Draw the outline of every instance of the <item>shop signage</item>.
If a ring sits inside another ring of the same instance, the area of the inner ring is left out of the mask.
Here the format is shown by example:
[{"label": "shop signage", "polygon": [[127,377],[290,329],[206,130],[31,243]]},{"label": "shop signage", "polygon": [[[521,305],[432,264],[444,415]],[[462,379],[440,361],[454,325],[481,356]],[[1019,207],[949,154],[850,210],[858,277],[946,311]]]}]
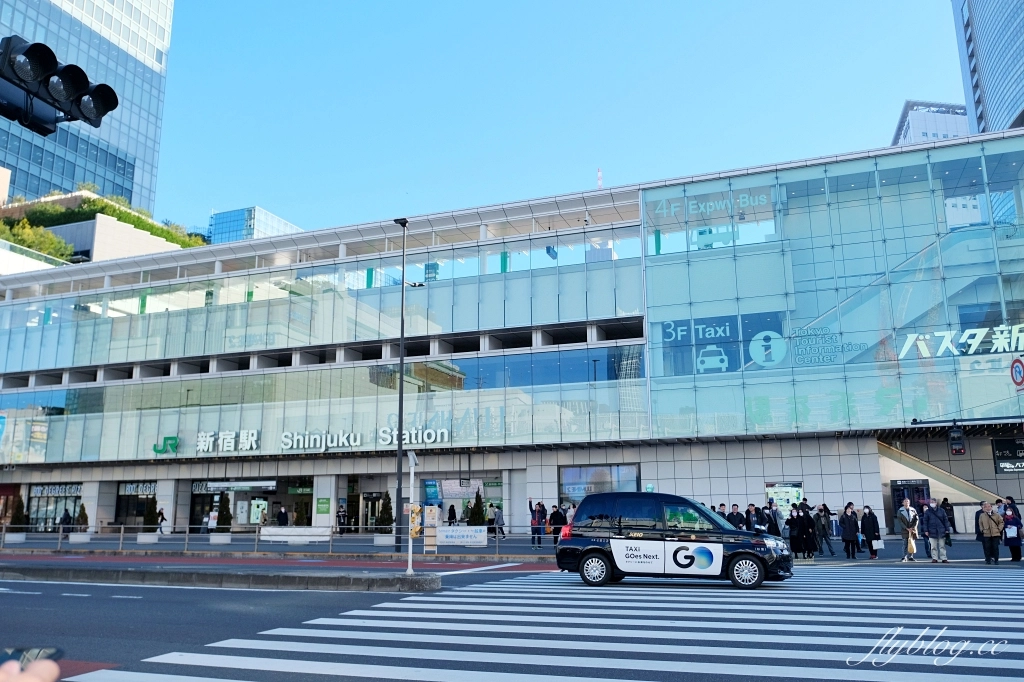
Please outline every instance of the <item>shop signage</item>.
[{"label": "shop signage", "polygon": [[317,498],[316,503],[316,514],[330,514],[330,498]]},{"label": "shop signage", "polygon": [[436,531],[437,545],[442,546],[452,546],[485,547],[487,544],[487,526],[439,526]]},{"label": "shop signage", "polygon": [[[403,430],[403,444],[428,444],[449,442],[449,429],[442,429],[420,428],[409,431]],[[397,445],[398,441],[398,430],[384,427],[378,430],[378,441],[381,446]]]},{"label": "shop signage", "polygon": [[82,484],[61,484],[59,485],[35,485],[30,487],[30,497],[37,497],[54,496],[57,497],[72,497],[81,495],[82,488]]},{"label": "shop signage", "polygon": [[441,501],[440,489],[438,480],[434,479],[423,480],[425,493],[424,496],[424,500],[427,505],[434,505]]},{"label": "shop signage", "polygon": [[158,443],[153,445],[153,453],[158,454],[177,453],[177,451],[179,440],[177,436],[167,436],[162,439],[162,444]]},{"label": "shop signage", "polygon": [[192,485],[192,494],[200,494],[226,492],[276,492],[276,481],[270,480],[263,480],[261,481],[195,481]]},{"label": "shop signage", "polygon": [[1009,474],[1014,475],[1024,473],[1024,436],[1014,438],[998,438],[992,439],[992,444],[996,474]]},{"label": "shop signage", "polygon": [[380,500],[382,497],[382,493],[378,492],[365,492],[361,494],[364,501],[369,501]]},{"label": "shop signage", "polygon": [[890,483],[891,486],[914,486],[927,485],[930,481],[927,479],[905,479],[901,480],[891,480]]},{"label": "shop signage", "polygon": [[197,453],[229,452],[242,451],[254,451],[259,449],[259,430],[242,430],[240,431],[198,432],[196,440]]},{"label": "shop signage", "polygon": [[322,432],[282,432],[281,441],[281,451],[296,450],[312,450],[322,452],[335,448],[356,447],[361,445],[361,437],[359,433],[340,431],[336,433]]},{"label": "shop signage", "polygon": [[135,483],[124,483],[120,484],[118,493],[121,495],[156,495],[156,482],[137,482]]},{"label": "shop signage", "polygon": [[[935,330],[929,333],[920,333],[908,334],[897,359],[903,359],[914,350],[918,358],[966,355],[973,355],[980,352],[995,353],[1004,353],[1024,351],[1024,324],[1010,326],[1002,325],[992,328],[977,328],[967,329],[961,334],[959,330]],[[982,347],[983,343],[988,339],[987,352]]]},{"label": "shop signage", "polygon": [[313,486],[302,486],[300,487],[289,487],[287,490],[289,495],[311,495],[313,492]]}]

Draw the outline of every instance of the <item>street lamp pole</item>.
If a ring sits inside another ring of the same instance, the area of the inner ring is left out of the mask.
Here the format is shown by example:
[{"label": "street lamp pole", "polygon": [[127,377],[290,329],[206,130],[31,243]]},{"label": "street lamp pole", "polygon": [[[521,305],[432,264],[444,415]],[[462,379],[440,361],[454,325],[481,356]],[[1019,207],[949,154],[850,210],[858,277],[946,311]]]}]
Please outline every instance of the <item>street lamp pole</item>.
[{"label": "street lamp pole", "polygon": [[403,492],[402,477],[404,434],[404,377],[405,355],[405,293],[407,230],[408,221],[405,217],[393,220],[403,229],[401,257],[400,310],[399,368],[398,373],[398,407],[397,430],[396,475],[396,497],[395,508],[398,513],[398,522],[396,526],[394,551],[399,554],[402,549],[401,544],[402,496]]}]

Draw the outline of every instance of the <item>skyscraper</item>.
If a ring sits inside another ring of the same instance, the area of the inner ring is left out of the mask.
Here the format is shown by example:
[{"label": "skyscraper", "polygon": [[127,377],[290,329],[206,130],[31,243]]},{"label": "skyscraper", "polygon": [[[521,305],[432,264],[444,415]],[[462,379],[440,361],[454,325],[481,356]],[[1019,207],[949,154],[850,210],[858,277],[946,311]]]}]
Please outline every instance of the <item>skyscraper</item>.
[{"label": "skyscraper", "polygon": [[258,206],[211,214],[207,236],[211,244],[218,244],[242,240],[259,239],[301,232],[302,229]]},{"label": "skyscraper", "polygon": [[104,118],[100,130],[81,122],[60,124],[58,133],[44,138],[6,119],[0,119],[0,166],[12,169],[10,196],[39,197],[52,190],[69,191],[84,181],[98,185],[100,194],[125,196],[133,205],[152,211],[154,207],[168,49],[170,41],[173,0],[0,0],[0,36],[16,34],[32,42],[43,42],[53,49],[59,61],[81,65],[93,82],[104,82],[112,86],[119,97],[119,107]]},{"label": "skyscraper", "polygon": [[954,19],[970,128],[972,133],[997,131],[1024,126],[1024,0],[952,0]]}]

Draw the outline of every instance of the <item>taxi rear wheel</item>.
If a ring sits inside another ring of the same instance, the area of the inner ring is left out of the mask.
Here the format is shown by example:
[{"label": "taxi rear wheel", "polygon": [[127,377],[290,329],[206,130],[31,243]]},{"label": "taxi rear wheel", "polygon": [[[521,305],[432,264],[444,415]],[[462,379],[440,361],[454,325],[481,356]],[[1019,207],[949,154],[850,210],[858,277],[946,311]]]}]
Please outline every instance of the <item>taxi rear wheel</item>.
[{"label": "taxi rear wheel", "polygon": [[609,561],[606,557],[599,553],[595,552],[584,556],[581,562],[579,571],[582,579],[587,584],[591,586],[601,586],[607,583],[612,577],[612,568]]},{"label": "taxi rear wheel", "polygon": [[760,560],[755,557],[747,555],[742,555],[735,558],[730,562],[728,570],[728,575],[734,586],[743,589],[753,589],[759,586],[764,581],[766,572],[764,567]]}]

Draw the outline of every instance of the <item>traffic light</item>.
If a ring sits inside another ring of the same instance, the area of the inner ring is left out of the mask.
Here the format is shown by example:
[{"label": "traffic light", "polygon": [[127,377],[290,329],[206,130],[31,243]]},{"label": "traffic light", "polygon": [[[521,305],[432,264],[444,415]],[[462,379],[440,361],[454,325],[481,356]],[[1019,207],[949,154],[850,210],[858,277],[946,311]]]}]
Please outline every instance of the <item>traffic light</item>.
[{"label": "traffic light", "polygon": [[961,428],[954,426],[948,431],[948,441],[951,455],[960,456],[965,455],[965,446],[963,438],[963,431]]},{"label": "traffic light", "polygon": [[419,537],[422,531],[422,506],[415,504],[410,507],[410,537],[415,538]]},{"label": "traffic light", "polygon": [[115,109],[119,103],[116,93],[109,85],[92,83],[83,69],[76,65],[60,63],[51,49],[43,43],[30,43],[19,36],[11,36],[0,40],[0,114],[44,136],[54,133],[59,122],[81,120],[98,129],[103,117]]}]

